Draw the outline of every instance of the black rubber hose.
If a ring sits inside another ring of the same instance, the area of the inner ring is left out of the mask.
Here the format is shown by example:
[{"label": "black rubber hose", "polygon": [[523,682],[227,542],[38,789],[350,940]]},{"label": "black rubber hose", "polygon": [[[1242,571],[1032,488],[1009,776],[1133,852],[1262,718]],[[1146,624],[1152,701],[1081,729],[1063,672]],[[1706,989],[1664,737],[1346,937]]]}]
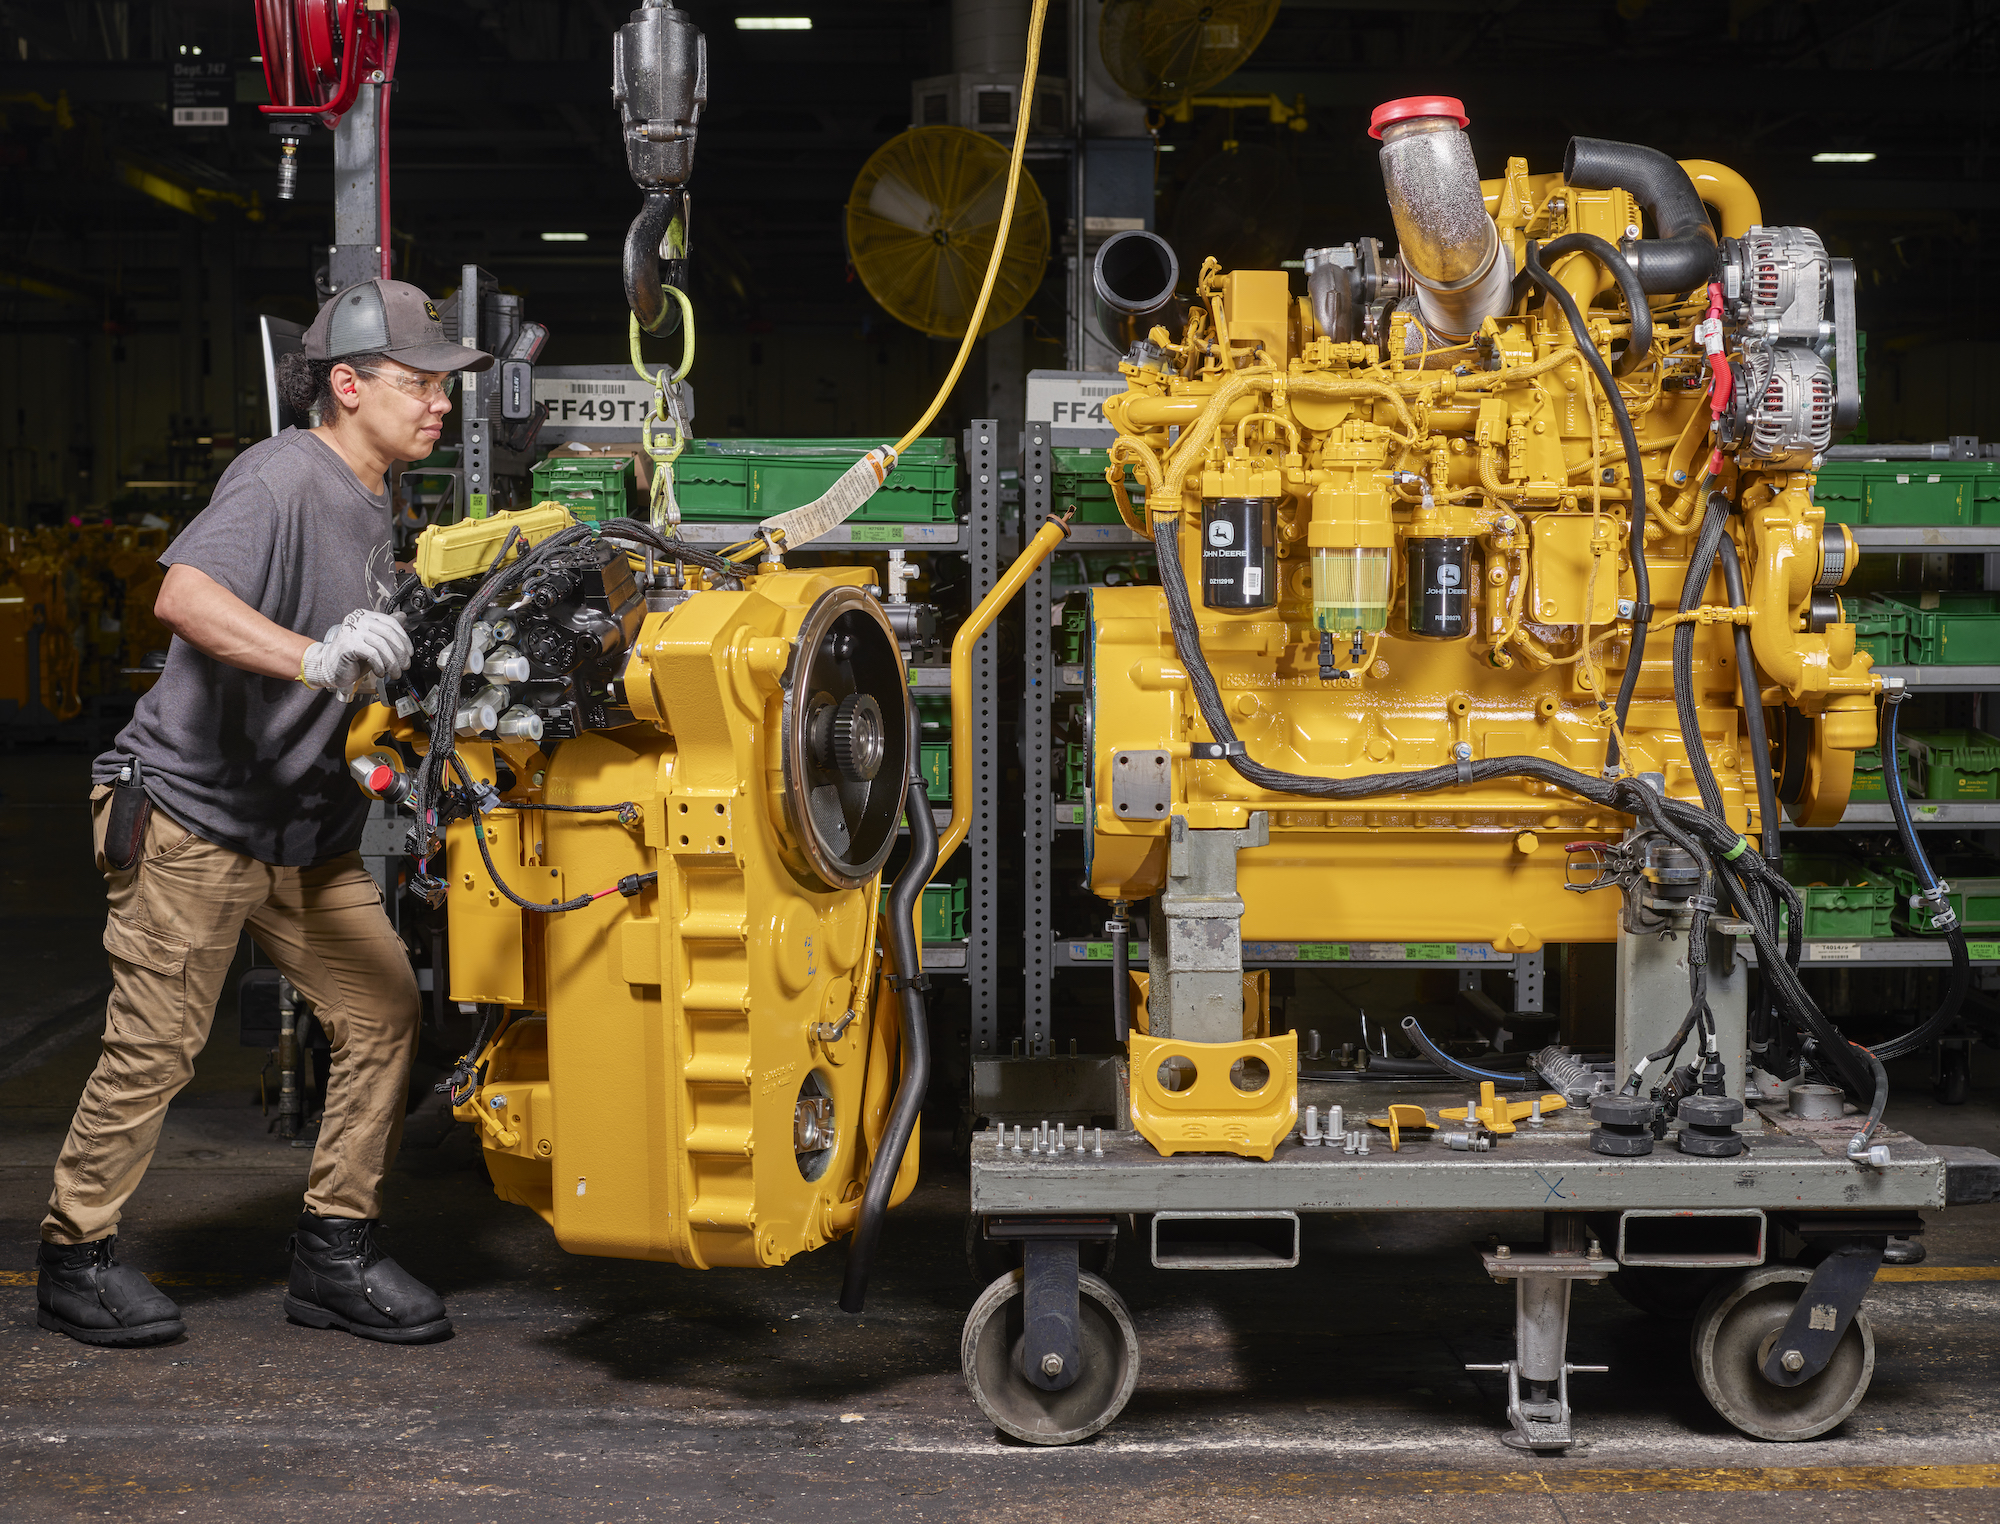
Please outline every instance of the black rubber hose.
[{"label": "black rubber hose", "polygon": [[1646,498],[1643,460],[1628,412],[1608,365],[1593,343],[1573,298],[1542,266],[1535,243],[1529,242],[1525,249],[1525,271],[1562,310],[1578,349],[1595,373],[1613,411],[1626,455],[1631,501],[1628,544],[1634,579],[1635,603],[1628,659],[1614,706],[1618,726],[1607,746],[1606,771],[1619,761],[1618,734],[1622,733],[1633,694],[1643,667],[1651,606],[1649,573],[1645,550]]},{"label": "black rubber hose", "polygon": [[[1952,958],[1952,980],[1937,1011],[1919,1027],[1874,1047],[1873,1056],[1885,1061],[1906,1056],[1927,1046],[1956,1021],[1970,987],[1971,969],[1963,929],[1955,924],[1946,934]],[[1926,893],[1936,889],[1939,882],[1911,822],[1902,784],[1898,722],[1900,703],[1884,702],[1880,742],[1891,809],[1906,856]]]},{"label": "black rubber hose", "polygon": [[1109,920],[1107,928],[1111,943],[1112,957],[1112,1004],[1115,1040],[1122,1045],[1127,1041],[1131,1025],[1129,940],[1131,925],[1129,917],[1117,916]]},{"label": "black rubber hose", "polygon": [[1652,147],[1574,136],[1565,150],[1563,179],[1572,188],[1597,190],[1624,189],[1653,217],[1657,238],[1624,240],[1621,251],[1631,264],[1644,290],[1651,294],[1683,293],[1712,279],[1718,256],[1716,235],[1700,196],[1687,172],[1670,156]]},{"label": "black rubber hose", "polygon": [[1556,238],[1541,248],[1543,264],[1571,253],[1582,253],[1595,260],[1618,284],[1631,320],[1626,349],[1614,367],[1613,375],[1624,376],[1650,358],[1653,338],[1653,322],[1645,291],[1630,263],[1614,245],[1596,235],[1573,233]]},{"label": "black rubber hose", "polygon": [[1854,1044],[1866,1058],[1874,1080],[1874,1091],[1870,1109],[1863,1127],[1850,1146],[1864,1150],[1881,1125],[1888,1095],[1888,1083],[1885,1069],[1878,1054],[1865,1046]]},{"label": "black rubber hose", "polygon": [[[1782,863],[1781,818],[1777,801],[1762,696],[1762,682],[1756,668],[1748,627],[1736,624],[1734,634],[1740,692],[1744,709],[1748,748],[1755,770],[1762,853],[1767,861],[1777,866]],[[1745,584],[1735,544],[1726,536],[1718,549],[1727,595],[1733,608],[1745,606]]]},{"label": "black rubber hose", "polygon": [[919,769],[910,767],[904,809],[911,835],[909,860],[891,888],[886,912],[887,936],[895,962],[902,1017],[903,1072],[880,1144],[874,1154],[847,1259],[839,1306],[851,1315],[863,1312],[869,1280],[895,1181],[915,1129],[930,1076],[931,1065],[920,948],[912,927],[917,904],[936,867],[938,837],[925,782]]},{"label": "black rubber hose", "polygon": [[1493,1084],[1496,1090],[1517,1090],[1530,1088],[1529,1079],[1519,1074],[1482,1070],[1449,1056],[1425,1034],[1415,1016],[1406,1016],[1400,1026],[1404,1035],[1440,1069],[1452,1077]]},{"label": "black rubber hose", "polygon": [[[1710,761],[1700,726],[1693,676],[1693,654],[1696,625],[1684,622],[1674,626],[1672,654],[1673,697],[1682,741],[1705,808],[1718,818],[1725,818],[1725,802]],[[1724,539],[1732,506],[1726,495],[1713,491],[1707,499],[1705,513],[1692,547],[1678,608],[1684,615],[1700,607],[1713,570],[1720,543]]]}]

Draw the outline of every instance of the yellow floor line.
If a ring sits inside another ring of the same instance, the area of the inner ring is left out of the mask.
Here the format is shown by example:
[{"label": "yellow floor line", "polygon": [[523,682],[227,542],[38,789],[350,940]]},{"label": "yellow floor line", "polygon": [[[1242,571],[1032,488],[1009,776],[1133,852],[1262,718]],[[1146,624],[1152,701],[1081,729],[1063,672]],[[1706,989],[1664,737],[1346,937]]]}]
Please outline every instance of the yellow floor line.
[{"label": "yellow floor line", "polygon": [[1883,1282],[1966,1281],[2000,1280],[2000,1266],[1887,1266],[1878,1270],[1875,1280]]}]

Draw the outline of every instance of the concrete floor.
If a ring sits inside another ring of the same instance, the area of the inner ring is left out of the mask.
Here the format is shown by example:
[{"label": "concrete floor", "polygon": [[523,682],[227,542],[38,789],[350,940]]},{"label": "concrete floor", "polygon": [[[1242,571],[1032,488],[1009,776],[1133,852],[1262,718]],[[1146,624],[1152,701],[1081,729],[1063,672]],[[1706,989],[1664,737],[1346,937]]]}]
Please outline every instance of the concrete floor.
[{"label": "concrete floor", "polygon": [[[1508,1354],[1512,1295],[1484,1278],[1469,1247],[1490,1232],[1533,1238],[1532,1218],[1315,1219],[1297,1271],[1204,1275],[1151,1271],[1128,1243],[1112,1276],[1139,1324],[1143,1365],[1137,1394],[1112,1431],[1064,1452],[1003,1442],[981,1418],[956,1373],[959,1326],[975,1293],[961,1254],[965,1181],[942,1135],[927,1137],[925,1183],[891,1221],[868,1314],[837,1311],[838,1247],[772,1272],[708,1272],[566,1256],[537,1218],[492,1197],[466,1131],[417,1118],[390,1187],[390,1247],[447,1297],[458,1334],[437,1347],[397,1349],[288,1325],[279,1306],[285,1242],[309,1156],[269,1139],[255,1103],[258,1053],[236,1047],[228,1023],[171,1113],[158,1159],[126,1222],[120,1248],[182,1302],[190,1333],[177,1344],[134,1353],[91,1350],[33,1324],[33,1247],[52,1157],[93,1054],[103,987],[101,886],[88,864],[78,758],[0,757],[0,948],[17,998],[0,1012],[0,1328],[0,1519],[471,1521],[1128,1519],[1139,1521],[1707,1520],[1722,1516],[1818,1520],[2000,1520],[2000,1207],[1965,1208],[1933,1218],[1927,1269],[1963,1267],[1986,1277],[1884,1282],[1870,1299],[1879,1359],[1871,1393],[1852,1421],[1819,1442],[1781,1447],[1741,1438],[1711,1413],[1689,1374],[1683,1328],[1642,1317],[1606,1287],[1578,1292],[1571,1359],[1613,1368],[1573,1382],[1583,1448],[1562,1460],[1530,1460],[1504,1448],[1501,1383],[1461,1368]],[[2000,1065],[1985,1063],[1968,1107],[1939,1109],[1906,1064],[1891,1117],[1919,1137],[2000,1148]]]}]

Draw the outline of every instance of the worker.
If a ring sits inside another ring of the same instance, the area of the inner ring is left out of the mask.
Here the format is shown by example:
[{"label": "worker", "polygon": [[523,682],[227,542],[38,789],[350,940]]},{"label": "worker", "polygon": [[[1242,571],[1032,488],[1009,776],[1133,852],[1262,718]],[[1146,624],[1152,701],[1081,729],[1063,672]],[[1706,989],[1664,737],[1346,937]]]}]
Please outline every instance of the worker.
[{"label": "worker", "polygon": [[185,1329],[176,1304],[113,1252],[122,1210],[152,1159],[168,1103],[185,1084],[210,1031],[218,996],[245,928],[313,1009],[332,1045],[324,1111],[294,1235],[285,1311],[294,1322],[402,1344],[448,1337],[451,1326],[440,1296],[385,1255],[377,1239],[384,1176],[399,1146],[420,1007],[410,959],[357,852],[368,801],[348,778],[343,749],[354,695],[403,672],[413,648],[391,609],[395,581],[386,475],[392,463],[427,457],[439,439],[457,372],[486,370],[492,356],[447,340],[436,306],[408,283],[371,279],[328,300],[277,374],[284,401],[312,426],[288,428],[242,452],[219,479],[210,503],[159,558],[165,570],[155,613],[173,635],[164,672],[93,772],[92,811],[97,864],[109,887],[106,945],[113,979],[102,1048],[59,1156],[39,1253],[38,1323],[92,1345],[135,1348],[177,1338]]}]

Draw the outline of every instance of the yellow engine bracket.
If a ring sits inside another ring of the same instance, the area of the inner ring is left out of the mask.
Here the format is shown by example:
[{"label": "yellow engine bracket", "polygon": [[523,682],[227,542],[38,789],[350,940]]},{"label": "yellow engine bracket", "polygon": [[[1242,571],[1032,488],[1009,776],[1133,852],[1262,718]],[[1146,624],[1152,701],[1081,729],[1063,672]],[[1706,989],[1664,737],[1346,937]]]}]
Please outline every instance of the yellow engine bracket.
[{"label": "yellow engine bracket", "polygon": [[1401,1131],[1432,1130],[1436,1125],[1429,1120],[1423,1108],[1413,1104],[1399,1103],[1390,1105],[1386,1117],[1368,1119],[1370,1125],[1387,1129],[1392,1152],[1399,1151]]},{"label": "yellow engine bracket", "polygon": [[[1163,1155],[1191,1152],[1229,1153],[1269,1160],[1280,1142],[1292,1132],[1297,1116],[1297,1034],[1232,1043],[1199,1043],[1133,1034],[1128,1035],[1134,1128]],[[1181,1087],[1169,1090],[1162,1082],[1161,1070],[1175,1059]],[[1262,1083],[1251,1089],[1242,1089],[1235,1075],[1242,1071],[1245,1081],[1256,1073],[1255,1065],[1264,1069]]]},{"label": "yellow engine bracket", "polygon": [[[1516,1131],[1515,1122],[1531,1114],[1534,1108],[1533,1100],[1509,1102],[1497,1099],[1493,1082],[1481,1082],[1477,1108],[1441,1108],[1438,1116],[1451,1120],[1466,1120],[1469,1109],[1473,1112],[1472,1118],[1497,1135],[1511,1134]],[[1548,1092],[1539,1098],[1543,1115],[1563,1108],[1568,1104],[1562,1096]]]}]

